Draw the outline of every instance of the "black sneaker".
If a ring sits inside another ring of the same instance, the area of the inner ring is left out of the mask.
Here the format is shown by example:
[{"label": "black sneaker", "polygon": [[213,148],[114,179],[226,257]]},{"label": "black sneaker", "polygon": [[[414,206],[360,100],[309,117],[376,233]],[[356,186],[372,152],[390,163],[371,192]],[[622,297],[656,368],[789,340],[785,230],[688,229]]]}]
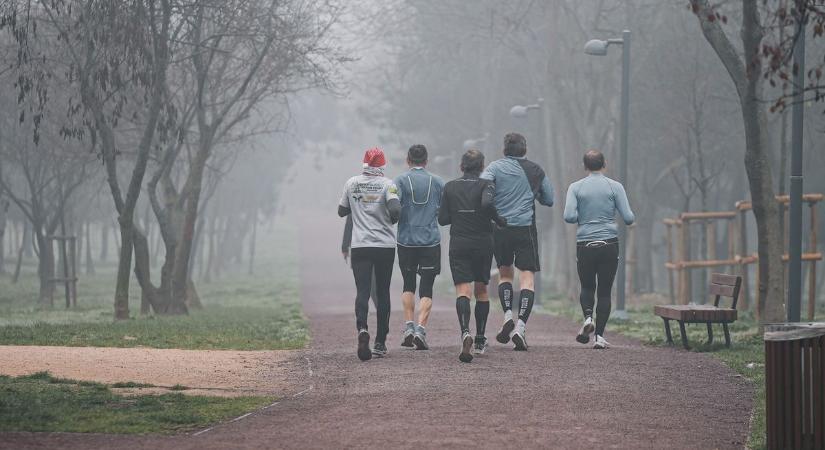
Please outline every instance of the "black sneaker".
[{"label": "black sneaker", "polygon": [[372,352],[369,347],[370,339],[370,335],[366,329],[359,330],[358,339],[358,346],[357,355],[361,361],[366,361],[372,359]]},{"label": "black sneaker", "polygon": [[386,355],[388,351],[386,346],[385,343],[379,342],[375,342],[372,352],[372,354],[376,357],[382,357]]},{"label": "black sneaker", "polygon": [[462,336],[462,350],[459,356],[459,360],[462,362],[467,363],[471,362],[473,358],[472,350],[473,342],[474,342],[472,336],[468,332],[464,332]]},{"label": "black sneaker", "polygon": [[509,320],[505,321],[499,333],[497,334],[496,339],[499,343],[505,344],[510,341],[510,335],[515,328],[515,322],[511,319],[507,319]]}]

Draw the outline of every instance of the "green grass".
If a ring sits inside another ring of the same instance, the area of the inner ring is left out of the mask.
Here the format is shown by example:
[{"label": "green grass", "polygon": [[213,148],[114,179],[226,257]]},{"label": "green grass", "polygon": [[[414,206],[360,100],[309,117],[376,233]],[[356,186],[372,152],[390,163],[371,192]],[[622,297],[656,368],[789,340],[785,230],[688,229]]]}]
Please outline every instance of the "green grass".
[{"label": "green grass", "polygon": [[99,383],[81,382],[51,377],[48,373],[42,372],[31,375],[18,377],[0,376],[0,431],[123,433],[135,434],[156,433],[166,434],[197,429],[219,421],[231,418],[272,403],[275,399],[268,397],[239,397],[233,398],[190,396],[178,393],[158,395],[121,396],[112,392],[108,386]]},{"label": "green grass", "polygon": [[[256,266],[256,276],[229,274],[219,280],[208,283],[195,281],[204,309],[191,311],[187,316],[139,316],[140,290],[134,279],[130,290],[132,319],[119,322],[113,322],[113,301],[115,266],[98,264],[96,275],[81,275],[78,285],[78,306],[67,310],[61,303],[61,289],[56,291],[54,308],[43,308],[37,304],[38,284],[32,260],[28,261],[20,281],[13,285],[7,277],[0,277],[0,345],[100,346],[107,347],[148,347],[157,348],[258,350],[303,348],[308,341],[308,327],[301,310],[296,262],[297,250],[292,231],[280,225],[269,241],[263,235],[259,242],[259,262]],[[152,275],[159,276],[155,267]]]},{"label": "green grass", "polygon": [[[758,325],[749,313],[740,313],[740,319],[730,326],[732,341],[732,347],[726,349],[720,327],[714,329],[715,344],[706,345],[707,335],[706,326],[699,324],[687,325],[688,336],[693,352],[707,352],[711,356],[720,360],[752,383],[755,390],[753,402],[754,407],[747,447],[753,449],[765,449],[765,395],[764,346]],[[628,307],[629,320],[616,320],[612,318],[608,330],[637,339],[647,345],[661,346],[666,344],[662,319],[654,315],[652,306]],[[541,305],[543,311],[571,318],[578,321],[581,317],[581,310],[577,304],[560,300],[552,300]],[[672,323],[675,345],[681,345],[678,326]]]}]

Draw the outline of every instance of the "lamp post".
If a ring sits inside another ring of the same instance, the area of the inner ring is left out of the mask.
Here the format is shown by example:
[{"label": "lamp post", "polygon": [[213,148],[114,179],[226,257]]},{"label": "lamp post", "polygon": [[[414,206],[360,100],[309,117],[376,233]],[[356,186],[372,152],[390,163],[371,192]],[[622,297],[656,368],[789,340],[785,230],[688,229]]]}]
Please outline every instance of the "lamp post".
[{"label": "lamp post", "polygon": [[794,64],[796,68],[794,80],[795,93],[792,114],[791,170],[789,188],[790,199],[789,212],[789,260],[788,273],[789,279],[787,309],[787,322],[799,322],[801,318],[802,268],[801,264],[802,242],[803,150],[803,139],[805,52],[805,17],[799,17],[799,33],[794,50]]},{"label": "lamp post", "polygon": [[[515,105],[510,110],[510,116],[516,119],[526,119],[531,111],[537,111],[539,115],[537,129],[535,137],[536,137],[540,151],[537,155],[544,155],[546,151],[546,142],[545,138],[543,98],[538,98],[535,104],[523,105]],[[540,272],[534,273],[534,288],[535,298],[537,302],[541,303],[541,293],[542,285]],[[543,224],[538,214],[535,217],[537,230],[543,230]]]},{"label": "lamp post", "polygon": [[[622,75],[620,131],[620,180],[623,184],[627,184],[628,160],[627,156],[628,152],[629,90],[631,33],[628,29],[622,32],[622,38],[603,40],[594,39],[587,42],[584,49],[585,54],[596,56],[606,56],[610,45],[621,45],[623,54],[622,67]],[[621,319],[627,319],[627,314],[625,307],[626,279],[626,257],[627,251],[626,244],[627,228],[623,221],[619,221],[620,238],[621,242],[620,249],[620,258],[617,277],[617,307],[614,316]]]}]

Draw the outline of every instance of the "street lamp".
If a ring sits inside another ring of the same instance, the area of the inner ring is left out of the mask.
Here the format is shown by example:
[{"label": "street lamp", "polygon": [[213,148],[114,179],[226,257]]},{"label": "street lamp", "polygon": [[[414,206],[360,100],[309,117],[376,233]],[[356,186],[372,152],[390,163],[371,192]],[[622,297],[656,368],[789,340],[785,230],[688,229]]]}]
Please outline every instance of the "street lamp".
[{"label": "street lamp", "polygon": [[[543,114],[544,110],[543,108],[544,98],[538,98],[535,104],[523,105],[516,105],[511,108],[509,112],[510,116],[516,119],[526,119],[530,111],[538,111],[540,115],[536,135],[537,140],[539,141],[537,146],[541,152],[536,156],[546,153],[545,131],[545,127]],[[541,303],[541,285],[542,287],[540,272],[534,273],[534,294],[537,301]],[[538,230],[542,230],[542,224],[537,214],[536,216],[536,226]]]},{"label": "street lamp", "polygon": [[486,142],[489,136],[489,133],[486,133],[481,137],[473,139],[467,139],[463,142],[462,146],[465,152],[466,151],[473,149],[477,150],[481,150],[481,146]]},{"label": "street lamp", "polygon": [[[626,185],[628,181],[627,176],[627,159],[629,107],[629,91],[631,32],[625,29],[622,33],[622,38],[603,40],[594,39],[587,42],[584,48],[586,54],[594,56],[606,56],[610,45],[621,45],[623,54],[622,69],[620,148],[620,181]],[[617,277],[617,307],[614,316],[621,319],[627,319],[627,313],[625,307],[626,275],[626,241],[627,229],[623,221],[619,221],[621,242],[620,249],[620,258]]]}]

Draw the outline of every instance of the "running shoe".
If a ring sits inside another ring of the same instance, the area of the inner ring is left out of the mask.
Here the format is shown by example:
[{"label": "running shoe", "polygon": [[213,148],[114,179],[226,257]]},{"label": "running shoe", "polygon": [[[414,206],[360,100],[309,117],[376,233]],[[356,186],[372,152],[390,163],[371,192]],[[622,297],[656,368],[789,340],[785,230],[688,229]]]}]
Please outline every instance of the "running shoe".
[{"label": "running shoe", "polygon": [[514,350],[519,351],[527,351],[528,347],[526,340],[526,331],[523,323],[520,319],[515,331],[512,336],[512,340],[514,345]]},{"label": "running shoe", "polygon": [[471,362],[473,358],[472,349],[474,341],[472,337],[467,331],[462,334],[462,350],[459,356],[459,360],[462,362],[467,363]]},{"label": "running shoe", "polygon": [[510,319],[505,320],[499,333],[497,334],[496,339],[499,343],[505,344],[510,341],[510,336],[516,326],[514,322],[511,317]]},{"label": "running shoe", "polygon": [[385,343],[379,342],[375,342],[372,352],[372,354],[376,357],[382,357],[386,355],[388,351],[386,346]]},{"label": "running shoe", "polygon": [[410,348],[415,347],[413,343],[415,331],[413,327],[408,327],[403,331],[401,346]]},{"label": "running shoe", "polygon": [[426,341],[426,333],[423,327],[419,326],[416,330],[413,338],[413,342],[416,350],[428,350],[429,347]]},{"label": "running shoe", "polygon": [[487,342],[487,338],[483,336],[476,336],[475,339],[473,354],[478,355],[483,355],[485,352],[488,346]]},{"label": "running shoe", "polygon": [[593,348],[596,349],[605,349],[610,347],[610,345],[602,336],[596,335],[595,342]]},{"label": "running shoe", "polygon": [[585,344],[589,343],[590,335],[594,330],[594,327],[592,318],[588,316],[585,320],[577,336],[576,337],[576,341],[580,343]]},{"label": "running shoe", "polygon": [[358,347],[357,354],[360,360],[365,361],[372,359],[372,353],[369,347],[370,339],[370,335],[366,329],[359,330],[358,339]]}]

